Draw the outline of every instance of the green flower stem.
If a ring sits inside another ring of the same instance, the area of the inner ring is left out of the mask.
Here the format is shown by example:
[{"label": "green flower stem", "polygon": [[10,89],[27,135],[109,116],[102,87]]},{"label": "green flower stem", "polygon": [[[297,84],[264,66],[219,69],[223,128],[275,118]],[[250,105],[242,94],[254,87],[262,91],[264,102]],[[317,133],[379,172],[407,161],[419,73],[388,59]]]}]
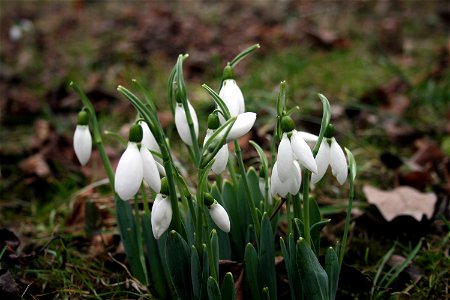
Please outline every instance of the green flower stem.
[{"label": "green flower stem", "polygon": [[247,176],[244,165],[240,146],[237,140],[234,140],[235,151],[238,163],[239,168],[243,181],[247,195],[247,200],[250,210],[253,223],[254,224],[256,233],[258,239],[260,232],[260,222],[258,218],[257,217],[256,208],[247,178]]},{"label": "green flower stem", "polygon": [[310,178],[311,172],[305,169],[303,173],[303,213],[304,233],[305,239],[308,244],[311,245],[310,225],[309,210],[309,204],[308,197],[309,199]]},{"label": "green flower stem", "polygon": [[148,201],[147,195],[145,191],[144,185],[142,183],[141,185],[141,193],[143,202],[144,210],[145,214],[150,215],[150,211]]},{"label": "green flower stem", "polygon": [[114,191],[114,179],[115,175],[110,161],[106,153],[103,142],[100,129],[96,115],[95,110],[91,102],[86,95],[78,85],[74,82],[70,82],[70,85],[80,97],[83,104],[89,112],[91,118],[90,118],[93,129],[94,142],[99,152],[103,165],[111,186]]},{"label": "green flower stem", "polygon": [[301,202],[300,193],[298,193],[293,197],[292,201],[293,201],[294,214],[294,218],[303,219],[302,217]]},{"label": "green flower stem", "polygon": [[[305,235],[305,239],[308,244],[311,245],[310,227],[309,208],[309,199],[310,181],[311,173],[309,170],[305,170],[303,174],[303,219]],[[322,102],[323,106],[323,113],[319,135],[318,139],[313,149],[313,154],[314,158],[316,157],[323,139],[325,131],[329,124],[331,115],[330,106],[328,99],[322,94],[318,94],[319,98]]]},{"label": "green flower stem", "polygon": [[353,176],[350,176],[349,181],[349,190],[350,188],[349,195],[349,202],[347,207],[346,218],[344,229],[344,232],[341,245],[341,248],[339,252],[339,265],[341,268],[343,260],[345,254],[347,241],[348,234],[350,222],[351,212],[352,208],[352,204],[354,196],[354,181],[352,177]]},{"label": "green flower stem", "polygon": [[[288,195],[288,199],[286,202],[286,212],[288,227],[288,237],[289,235],[289,234],[293,233],[292,228],[292,224],[293,218],[291,218],[291,214],[290,203],[293,202],[293,198],[291,194]],[[294,212],[294,218],[295,216],[295,211]],[[295,209],[295,205],[294,208]]]}]

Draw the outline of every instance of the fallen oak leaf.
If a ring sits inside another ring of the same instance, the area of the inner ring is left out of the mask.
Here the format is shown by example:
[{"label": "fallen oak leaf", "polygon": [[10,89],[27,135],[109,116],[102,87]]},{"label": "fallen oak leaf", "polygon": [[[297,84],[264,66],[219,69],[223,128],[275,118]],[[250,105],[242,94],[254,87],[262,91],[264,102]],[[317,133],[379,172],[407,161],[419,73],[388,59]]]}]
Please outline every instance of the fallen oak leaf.
[{"label": "fallen oak leaf", "polygon": [[366,185],[363,189],[364,193],[366,196],[368,203],[373,204],[377,207],[385,219],[389,222],[398,216],[403,215],[407,215],[411,216],[420,222],[424,213],[428,219],[431,219],[437,199],[436,195],[433,193],[422,193],[412,187],[400,186],[392,190],[384,191],[371,186]]}]

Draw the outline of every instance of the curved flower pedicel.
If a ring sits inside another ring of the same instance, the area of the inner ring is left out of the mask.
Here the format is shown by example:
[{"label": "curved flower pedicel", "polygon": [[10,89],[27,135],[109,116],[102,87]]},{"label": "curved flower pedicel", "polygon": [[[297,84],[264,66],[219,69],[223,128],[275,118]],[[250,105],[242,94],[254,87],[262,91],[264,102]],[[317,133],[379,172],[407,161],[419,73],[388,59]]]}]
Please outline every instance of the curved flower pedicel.
[{"label": "curved flower pedicel", "polygon": [[116,170],[115,181],[115,190],[116,192],[122,200],[129,200],[137,193],[143,180],[155,191],[159,193],[160,187],[160,179],[156,164],[149,150],[145,147],[138,148],[138,144],[142,139],[142,129],[140,125],[134,124],[130,129],[130,135],[127,147],[120,159]]},{"label": "curved flower pedicel", "polygon": [[315,160],[317,164],[318,170],[317,174],[312,174],[311,181],[314,184],[320,181],[324,175],[329,165],[331,165],[332,173],[336,178],[340,185],[344,184],[347,178],[348,171],[348,167],[346,157],[342,149],[339,145],[334,137],[334,130],[331,124],[330,124],[326,131],[318,152],[316,156]]},{"label": "curved flower pedicel", "polygon": [[78,123],[75,130],[73,140],[73,145],[75,153],[79,161],[82,166],[86,165],[91,155],[92,149],[92,139],[88,125],[89,121],[87,112],[83,110],[79,113],[78,118]]},{"label": "curved flower pedicel", "polygon": [[[191,136],[188,123],[186,114],[184,109],[182,103],[177,103],[175,109],[175,124],[179,135],[183,142],[189,146],[193,146],[193,142]],[[196,139],[198,136],[199,128],[198,119],[196,113],[194,109],[187,99],[187,102],[191,117],[193,122],[195,135]]]}]

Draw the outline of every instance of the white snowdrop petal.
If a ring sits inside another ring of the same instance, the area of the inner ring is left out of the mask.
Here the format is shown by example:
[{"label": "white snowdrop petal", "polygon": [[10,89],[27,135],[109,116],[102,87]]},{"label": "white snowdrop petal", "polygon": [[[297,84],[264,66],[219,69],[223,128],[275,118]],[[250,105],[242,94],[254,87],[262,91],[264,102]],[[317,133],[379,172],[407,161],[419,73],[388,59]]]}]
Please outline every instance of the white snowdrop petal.
[{"label": "white snowdrop petal", "polygon": [[199,127],[198,118],[196,112],[194,108],[188,100],[188,105],[190,112],[193,123],[195,135],[196,137],[196,141],[197,143],[197,138],[199,134]]},{"label": "white snowdrop petal", "polygon": [[250,130],[253,126],[255,122],[256,118],[256,113],[251,112],[247,112],[238,115],[236,120],[233,125],[227,137],[227,142],[231,141],[235,139],[239,138],[249,132]]},{"label": "white snowdrop petal", "polygon": [[324,138],[319,148],[319,150],[315,158],[316,163],[317,167],[317,174],[313,173],[312,172],[311,181],[314,184],[321,180],[325,173],[327,169],[329,164],[330,155],[330,147],[328,143],[325,138]]},{"label": "white snowdrop petal", "polygon": [[275,162],[275,163],[272,169],[271,182],[271,192],[272,196],[276,195],[277,194],[281,196],[281,197],[285,197],[289,191],[289,186],[290,182],[289,181],[281,182],[279,178],[278,169],[278,162]]},{"label": "white snowdrop petal", "polygon": [[159,162],[155,160],[156,165],[159,172],[162,177],[166,177],[166,174],[164,166]]},{"label": "white snowdrop petal", "polygon": [[131,198],[136,194],[139,189],[142,182],[143,176],[143,167],[142,158],[136,143],[129,142],[127,148],[120,158],[116,171],[115,178],[115,190],[116,192],[122,200],[127,200]]},{"label": "white snowdrop petal", "polygon": [[346,179],[347,179],[348,169],[346,158],[344,153],[342,149],[337,142],[333,136],[330,148],[330,165],[332,169],[333,173],[333,174],[341,185],[345,183]]},{"label": "white snowdrop petal", "polygon": [[229,111],[231,116],[232,117],[244,112],[244,99],[241,91],[233,79],[224,80],[222,87],[219,93],[220,98],[223,100]]},{"label": "white snowdrop petal", "polygon": [[[177,103],[175,110],[175,124],[179,135],[183,142],[191,147],[193,144],[191,137],[186,115],[182,104]],[[194,109],[188,101],[188,105],[193,123],[194,127],[195,136],[198,137],[198,119]]]},{"label": "white snowdrop petal", "polygon": [[158,194],[155,199],[152,209],[151,216],[151,222],[153,234],[155,239],[159,239],[162,235],[167,230],[170,225],[172,217],[172,209],[169,197],[164,196],[160,194]]},{"label": "white snowdrop petal", "polygon": [[292,175],[293,163],[293,156],[291,144],[289,139],[286,133],[284,133],[278,148],[277,158],[278,168],[278,175],[279,179],[283,182],[287,181]]},{"label": "white snowdrop petal", "polygon": [[212,171],[216,174],[221,174],[226,168],[228,160],[229,154],[228,148],[228,144],[226,144],[222,146],[222,147],[218,152],[215,157],[215,161],[211,167]]},{"label": "white snowdrop petal", "polygon": [[204,147],[205,145],[210,138],[214,132],[215,131],[211,129],[207,129],[203,144]]},{"label": "white snowdrop petal", "polygon": [[308,143],[313,143],[317,142],[318,138],[319,137],[315,135],[307,132],[301,131],[296,132]]},{"label": "white snowdrop petal", "polygon": [[310,148],[304,139],[294,130],[291,137],[291,146],[297,160],[304,166],[309,170],[314,173],[317,173],[317,166]]},{"label": "white snowdrop petal", "polygon": [[74,133],[73,144],[75,153],[81,165],[84,166],[88,161],[91,155],[92,147],[92,138],[89,129],[88,125],[77,125]]},{"label": "white snowdrop petal", "polygon": [[215,202],[215,203],[211,205],[209,209],[209,213],[211,217],[214,222],[222,231],[226,232],[230,232],[230,222],[229,217],[226,211],[219,203]]},{"label": "white snowdrop petal", "polygon": [[141,143],[143,145],[149,149],[149,150],[154,151],[159,153],[161,152],[158,144],[156,140],[147,123],[145,122],[141,122],[139,123],[142,129],[143,133],[143,137]]},{"label": "white snowdrop petal", "polygon": [[143,166],[143,177],[145,182],[149,185],[151,189],[158,193],[160,192],[161,185],[161,181],[159,176],[159,172],[155,161],[152,155],[149,150],[145,147],[141,147],[140,152],[142,160]]},{"label": "white snowdrop petal", "polygon": [[275,196],[278,192],[279,181],[278,177],[277,168],[277,164],[276,161],[272,169],[272,172],[270,180],[271,191],[270,191],[272,196]]},{"label": "white snowdrop petal", "polygon": [[293,195],[297,194],[299,192],[301,184],[302,177],[301,172],[300,166],[299,166],[298,162],[294,161],[294,165],[292,177],[289,180],[289,193]]}]

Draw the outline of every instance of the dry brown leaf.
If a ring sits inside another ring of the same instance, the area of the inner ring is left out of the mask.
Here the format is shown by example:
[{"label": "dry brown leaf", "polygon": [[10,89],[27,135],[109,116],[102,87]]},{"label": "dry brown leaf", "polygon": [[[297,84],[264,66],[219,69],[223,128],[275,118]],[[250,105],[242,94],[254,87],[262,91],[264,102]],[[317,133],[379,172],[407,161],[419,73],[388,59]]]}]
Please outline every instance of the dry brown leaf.
[{"label": "dry brown leaf", "polygon": [[363,189],[369,203],[376,206],[387,221],[391,221],[396,217],[402,215],[408,215],[413,217],[420,222],[424,213],[429,220],[432,216],[437,198],[434,193],[422,193],[413,188],[405,186],[401,186],[389,191],[384,191],[371,186],[366,185]]},{"label": "dry brown leaf", "polygon": [[31,156],[27,158],[19,163],[19,168],[24,172],[27,174],[32,174],[42,178],[48,177],[50,174],[50,169],[45,159],[41,153],[37,153],[37,154]]}]

